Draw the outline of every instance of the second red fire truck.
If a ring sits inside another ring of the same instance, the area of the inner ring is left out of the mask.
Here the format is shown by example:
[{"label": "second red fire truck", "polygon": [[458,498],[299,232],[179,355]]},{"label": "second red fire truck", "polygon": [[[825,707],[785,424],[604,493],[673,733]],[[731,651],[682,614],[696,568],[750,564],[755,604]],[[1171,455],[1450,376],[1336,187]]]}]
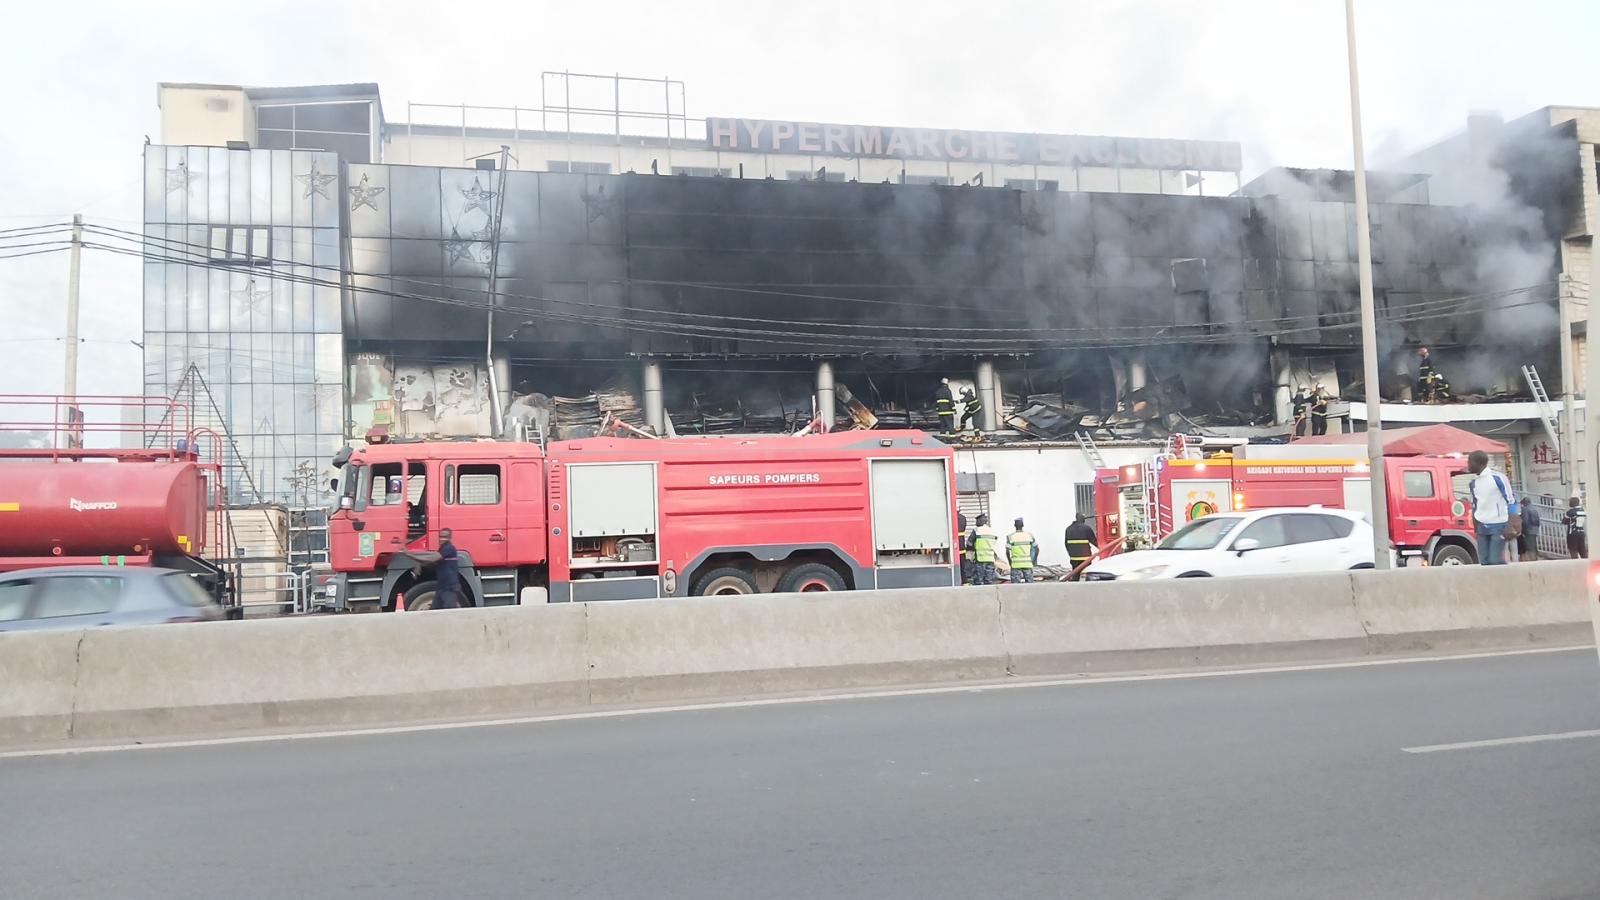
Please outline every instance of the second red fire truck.
[{"label": "second red fire truck", "polygon": [[[1239,457],[1225,453],[1204,457],[1180,447],[1144,463],[1099,471],[1096,486],[1096,508],[1101,511],[1098,526],[1101,546],[1154,544],[1191,520],[1217,512],[1269,507],[1319,506],[1370,512],[1370,467],[1366,460],[1351,458],[1349,447],[1323,446],[1305,458],[1251,458],[1250,453],[1271,452],[1251,445]],[[1383,462],[1390,536],[1401,564],[1459,565],[1477,562],[1470,509],[1460,482],[1466,473],[1464,454],[1387,455]]]}]

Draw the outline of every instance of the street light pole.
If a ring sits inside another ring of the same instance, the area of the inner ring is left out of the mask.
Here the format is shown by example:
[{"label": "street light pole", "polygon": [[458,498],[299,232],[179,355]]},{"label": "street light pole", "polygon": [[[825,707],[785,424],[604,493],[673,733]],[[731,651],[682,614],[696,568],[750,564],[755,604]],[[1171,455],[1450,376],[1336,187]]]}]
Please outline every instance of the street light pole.
[{"label": "street light pole", "polygon": [[1370,231],[1362,125],[1361,121],[1354,4],[1354,0],[1345,0],[1350,97],[1354,158],[1353,176],[1355,199],[1363,366],[1367,413],[1367,431],[1371,513],[1376,569],[1389,569],[1391,549],[1387,508],[1381,413],[1381,396],[1373,289]]}]

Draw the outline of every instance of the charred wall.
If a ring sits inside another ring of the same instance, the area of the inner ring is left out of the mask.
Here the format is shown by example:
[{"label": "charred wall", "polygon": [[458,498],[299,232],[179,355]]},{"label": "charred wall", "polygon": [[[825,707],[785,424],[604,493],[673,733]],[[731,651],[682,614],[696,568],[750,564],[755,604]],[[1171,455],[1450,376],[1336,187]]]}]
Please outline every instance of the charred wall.
[{"label": "charred wall", "polygon": [[[1312,353],[1346,353],[1359,342],[1354,214],[1352,204],[1298,199],[1040,192],[987,188],[513,172],[506,175],[496,334],[520,361],[624,360],[639,354],[718,357],[834,355],[926,361],[1014,351],[1045,360],[1091,349],[1153,348],[1170,357],[1202,348],[1248,347],[1248,363],[1265,370],[1269,343]],[[382,179],[388,195],[350,214],[351,254],[357,289],[347,307],[347,332],[356,348],[471,358],[481,345],[490,257],[489,224],[499,187],[497,173],[420,167],[351,166],[347,177]],[[1512,286],[1488,283],[1478,262],[1488,234],[1467,208],[1376,203],[1372,210],[1375,290],[1384,344],[1396,356],[1417,343],[1446,348],[1481,344],[1490,304],[1460,299]],[[1517,365],[1555,343],[1530,328],[1503,363]]]}]

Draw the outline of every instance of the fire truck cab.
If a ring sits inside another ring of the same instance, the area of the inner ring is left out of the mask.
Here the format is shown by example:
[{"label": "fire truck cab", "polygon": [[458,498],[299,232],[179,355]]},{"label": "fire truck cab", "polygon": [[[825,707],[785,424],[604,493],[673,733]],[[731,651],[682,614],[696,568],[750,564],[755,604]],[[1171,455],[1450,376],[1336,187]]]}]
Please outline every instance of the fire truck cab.
[{"label": "fire truck cab", "polygon": [[913,431],[851,431],[798,437],[779,436],[648,439],[596,438],[536,444],[489,441],[387,442],[340,454],[340,509],[330,517],[330,562],[336,573],[340,608],[416,609],[431,602],[440,531],[449,528],[460,556],[464,601],[475,606],[519,603],[526,588],[544,588],[550,602],[665,598],[689,595],[939,586],[957,584],[953,452],[935,438]]}]

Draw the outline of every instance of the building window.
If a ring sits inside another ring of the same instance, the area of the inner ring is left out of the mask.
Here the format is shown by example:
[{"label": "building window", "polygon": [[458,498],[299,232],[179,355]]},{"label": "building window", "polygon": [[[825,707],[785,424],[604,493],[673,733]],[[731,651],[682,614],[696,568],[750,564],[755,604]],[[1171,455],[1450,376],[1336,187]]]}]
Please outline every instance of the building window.
[{"label": "building window", "polygon": [[688,166],[675,166],[672,170],[673,175],[701,177],[727,177],[731,176],[731,169],[723,168]]},{"label": "building window", "polygon": [[1021,190],[1054,191],[1059,190],[1059,181],[1046,179],[1006,179],[1005,187]]},{"label": "building window", "polygon": [[590,174],[603,175],[610,174],[612,169],[611,164],[595,162],[550,160],[547,163],[547,170],[551,172],[579,174]]},{"label": "building window", "polygon": [[1096,516],[1095,503],[1095,482],[1079,483],[1074,485],[1075,503],[1075,514],[1084,516],[1091,519]]},{"label": "building window", "polygon": [[371,101],[259,105],[256,109],[258,146],[269,149],[325,150],[335,152],[346,162],[367,163],[372,162],[371,115]]},{"label": "building window", "polygon": [[209,258],[214,261],[234,265],[270,265],[272,261],[271,250],[271,228],[262,227],[230,226],[214,225],[209,227]]},{"label": "building window", "polygon": [[905,174],[902,183],[909,185],[949,185],[951,182],[950,176]]}]

